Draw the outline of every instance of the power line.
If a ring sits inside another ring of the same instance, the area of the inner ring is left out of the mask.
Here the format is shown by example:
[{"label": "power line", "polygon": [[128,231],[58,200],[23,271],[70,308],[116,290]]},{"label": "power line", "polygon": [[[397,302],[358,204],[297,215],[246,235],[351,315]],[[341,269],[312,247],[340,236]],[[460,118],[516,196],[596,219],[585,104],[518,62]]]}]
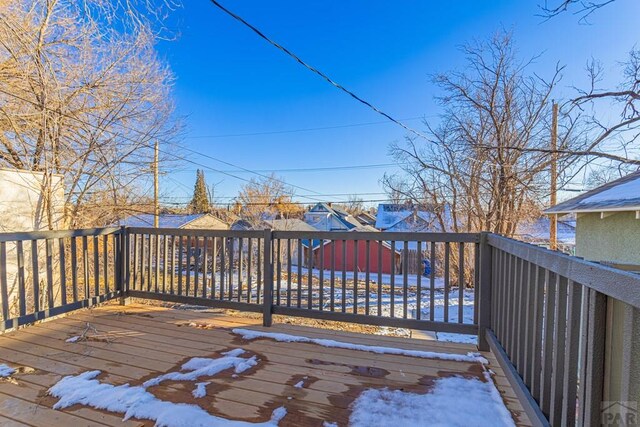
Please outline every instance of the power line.
[{"label": "power line", "polygon": [[[178,146],[170,141],[160,138],[156,138],[166,144],[176,146],[181,149],[188,151],[233,167],[239,168],[247,172],[253,173],[268,179],[272,179],[285,185],[289,186],[313,193],[318,193],[313,190],[308,189],[303,187],[288,183],[280,179],[254,172],[249,169],[234,164],[196,151],[185,147]],[[170,156],[176,159],[196,165],[248,183],[252,182],[251,180],[238,176],[232,173],[226,172],[164,150],[159,150],[160,153]],[[76,117],[60,111],[56,111],[58,114],[79,122],[98,130],[117,135],[114,131],[104,128],[98,126],[80,119]],[[43,108],[49,111],[55,111],[48,107],[43,107],[35,102],[4,90],[0,88],[0,92],[36,106]],[[119,123],[112,123],[126,130],[136,132],[142,135],[146,135],[145,133],[136,129],[129,128]],[[140,142],[121,134],[120,137],[131,142],[140,143]],[[141,143],[149,148],[154,148],[153,143]],[[301,196],[316,201],[323,201],[311,197]]]},{"label": "power line", "polygon": [[[341,166],[318,167],[312,168],[300,168],[278,169],[255,169],[254,172],[267,173],[296,173],[332,171],[374,169],[386,167],[396,167],[401,165],[397,163],[381,163],[379,164],[349,165]],[[235,173],[242,173],[245,171],[239,170],[226,170],[226,172]],[[196,169],[181,169],[181,171],[187,171],[192,172]]]},{"label": "power line", "polygon": [[308,64],[295,54],[286,48],[269,38],[261,31],[238,15],[224,7],[216,0],[210,0],[214,5],[250,29],[263,39],[295,60],[310,71],[316,74],[335,87],[349,95],[353,98],[389,120],[393,122],[419,137],[429,140],[426,136],[393,117],[381,110],[335,81],[325,74],[316,68]]},{"label": "power line", "polygon": [[[305,128],[289,130],[267,131],[245,133],[214,135],[197,135],[184,137],[187,139],[209,139],[228,138],[239,137],[254,136],[269,135],[282,134],[306,132],[325,130],[338,129],[383,124],[388,124],[390,120],[385,120],[383,121],[369,122],[330,126],[310,128]],[[409,121],[422,119],[426,118],[423,115],[418,117],[413,117],[398,119],[404,121]]]}]

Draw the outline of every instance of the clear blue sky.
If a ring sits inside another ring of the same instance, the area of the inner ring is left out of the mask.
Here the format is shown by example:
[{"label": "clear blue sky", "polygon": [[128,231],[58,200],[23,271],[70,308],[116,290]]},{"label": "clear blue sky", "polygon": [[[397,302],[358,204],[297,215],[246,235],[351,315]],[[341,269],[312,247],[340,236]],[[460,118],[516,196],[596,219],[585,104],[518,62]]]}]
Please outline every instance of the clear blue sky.
[{"label": "clear blue sky", "polygon": [[[544,53],[533,68],[543,76],[550,76],[557,61],[566,66],[560,97],[572,95],[570,87],[585,84],[585,63],[592,57],[603,62],[610,83],[620,78],[618,64],[639,41],[637,18],[640,14],[640,1],[619,0],[590,17],[590,25],[579,24],[579,18],[569,13],[546,22],[537,15],[539,0],[460,1],[456,2],[359,0],[314,2],[296,1],[221,0],[224,4],[317,68],[396,118],[407,119],[407,124],[423,129],[420,117],[432,118],[439,113],[432,99],[436,92],[429,75],[457,68],[464,62],[458,46],[475,38],[486,38],[501,28],[512,30],[522,58]],[[395,124],[385,123],[312,131],[243,136],[224,136],[379,122],[384,119],[323,81],[212,5],[208,0],[184,0],[184,7],[174,13],[170,23],[180,32],[177,41],[161,42],[159,49],[177,77],[175,92],[178,114],[184,116],[184,146],[252,170],[316,168],[390,163],[388,148],[391,142],[402,140],[406,132]],[[277,173],[289,183],[324,194],[360,194],[381,192],[380,177],[392,167],[341,171]],[[185,164],[167,171],[161,182],[164,201],[187,201],[195,179],[195,165]],[[235,197],[243,181],[204,169],[208,183],[217,183],[217,197]],[[227,171],[236,169],[186,151],[181,154],[210,167]],[[384,196],[364,194],[363,199],[378,199]],[[250,173],[233,172],[246,179],[253,177]],[[347,196],[334,196],[326,200],[344,200]],[[314,194],[297,188],[296,194]]]}]

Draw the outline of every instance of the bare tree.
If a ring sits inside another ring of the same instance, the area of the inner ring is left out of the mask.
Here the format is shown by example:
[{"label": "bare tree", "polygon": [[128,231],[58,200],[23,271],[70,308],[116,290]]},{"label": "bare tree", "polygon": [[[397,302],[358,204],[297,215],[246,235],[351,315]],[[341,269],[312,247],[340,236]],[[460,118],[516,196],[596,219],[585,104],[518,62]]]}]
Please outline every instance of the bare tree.
[{"label": "bare tree", "polygon": [[[176,130],[170,93],[174,76],[156,54],[154,44],[161,31],[156,25],[168,3],[162,0],[157,4],[150,0],[108,1],[32,0],[0,3],[0,165],[42,172],[46,175],[61,174],[65,177],[66,204],[72,226],[82,225],[81,206],[89,200],[112,200],[108,205],[117,206],[123,204],[126,192],[137,178],[147,173],[152,158],[154,138],[171,139]],[[45,180],[42,190],[44,195],[51,191]]]},{"label": "bare tree", "polygon": [[570,10],[575,14],[580,16],[581,21],[585,22],[590,15],[599,9],[616,1],[617,0],[555,0],[551,1],[545,0],[541,7],[543,17],[547,18],[551,18]]},{"label": "bare tree", "polygon": [[[409,137],[405,144],[392,145],[391,151],[397,162],[403,166],[404,174],[385,177],[384,182],[389,192],[417,203],[434,207],[439,227],[443,230],[459,232],[486,230],[510,236],[514,233],[519,221],[523,221],[539,212],[536,207],[547,194],[547,182],[551,157],[548,152],[550,130],[551,94],[560,77],[560,68],[556,67],[547,81],[527,71],[530,62],[521,62],[516,55],[510,34],[501,32],[488,41],[468,45],[462,48],[467,60],[467,67],[462,72],[454,71],[436,76],[435,81],[445,94],[438,98],[443,111],[438,126],[427,125],[429,141]],[[563,131],[559,143],[562,152],[572,149],[571,127]]]},{"label": "bare tree", "polygon": [[337,206],[340,207],[350,214],[355,215],[364,211],[364,200],[356,195],[349,195],[347,202],[342,204],[338,204]]},{"label": "bare tree", "polygon": [[237,199],[240,209],[240,216],[255,225],[264,220],[278,218],[295,218],[301,214],[301,207],[291,201],[294,194],[293,189],[273,174],[269,177],[265,178],[253,179],[242,188]]}]

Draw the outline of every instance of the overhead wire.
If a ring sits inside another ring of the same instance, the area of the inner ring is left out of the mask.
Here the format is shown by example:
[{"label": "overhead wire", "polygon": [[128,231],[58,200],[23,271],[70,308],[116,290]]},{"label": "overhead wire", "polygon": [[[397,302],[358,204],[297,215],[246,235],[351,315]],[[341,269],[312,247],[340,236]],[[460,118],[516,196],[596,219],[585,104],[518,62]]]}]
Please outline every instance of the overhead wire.
[{"label": "overhead wire", "polygon": [[305,62],[298,56],[283,46],[269,38],[260,30],[235,13],[226,8],[216,0],[210,0],[214,5],[236,20],[246,26],[263,39],[292,58],[297,62],[329,83],[333,86],[349,95],[354,99],[363,104],[375,112],[415,135],[422,137],[428,140],[423,134],[410,127],[401,121],[386,113],[337,82],[321,71]]}]

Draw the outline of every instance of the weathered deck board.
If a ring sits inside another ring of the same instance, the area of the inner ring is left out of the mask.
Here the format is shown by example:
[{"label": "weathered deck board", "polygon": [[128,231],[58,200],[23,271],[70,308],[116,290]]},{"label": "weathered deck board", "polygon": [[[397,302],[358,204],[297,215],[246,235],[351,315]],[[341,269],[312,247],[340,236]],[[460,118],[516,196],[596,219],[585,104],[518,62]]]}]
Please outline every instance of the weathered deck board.
[{"label": "weathered deck board", "polygon": [[[109,305],[94,309],[78,311],[66,317],[42,323],[0,336],[0,363],[33,368],[35,372],[14,374],[15,381],[0,380],[0,424],[45,426],[104,425],[148,425],[152,423],[135,421],[121,422],[121,416],[77,405],[60,412],[50,408],[57,401],[46,394],[46,390],[63,376],[98,369],[104,373],[102,380],[114,384],[138,384],[146,379],[168,371],[175,371],[190,357],[216,357],[220,352],[240,347],[259,356],[261,364],[237,378],[222,374],[210,379],[207,398],[195,399],[191,396],[192,383],[167,382],[152,389],[156,395],[178,402],[197,403],[214,414],[227,418],[255,421],[268,419],[273,409],[284,405],[289,412],[280,425],[322,425],[323,421],[336,421],[342,426],[348,422],[350,404],[362,390],[371,387],[385,387],[421,390],[420,382],[452,374],[478,376],[479,365],[468,363],[393,355],[324,347],[307,343],[287,343],[261,339],[246,341],[231,333],[230,328],[241,327],[362,344],[462,354],[475,350],[475,346],[383,336],[376,336],[291,325],[274,324],[272,328],[263,328],[259,319],[242,318],[209,311],[176,310],[144,305],[119,306]],[[484,353],[496,374],[494,379],[508,407],[517,416],[519,425],[530,425],[492,354]],[[83,333],[88,322],[100,333],[89,341],[67,343],[65,339]],[[292,386],[305,376],[309,377],[302,390]]]}]

